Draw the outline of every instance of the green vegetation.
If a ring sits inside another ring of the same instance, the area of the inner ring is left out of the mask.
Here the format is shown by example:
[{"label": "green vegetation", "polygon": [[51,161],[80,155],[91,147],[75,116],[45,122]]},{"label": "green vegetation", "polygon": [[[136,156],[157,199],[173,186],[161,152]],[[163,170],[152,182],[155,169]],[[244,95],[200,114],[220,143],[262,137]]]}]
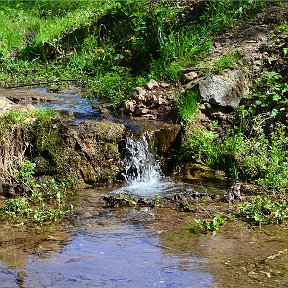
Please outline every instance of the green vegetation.
[{"label": "green vegetation", "polygon": [[218,231],[222,225],[224,225],[226,221],[226,218],[221,217],[219,214],[216,213],[213,215],[213,219],[195,220],[197,225],[198,226],[192,227],[190,228],[190,232],[194,233],[195,234],[205,234],[209,232],[211,232]]},{"label": "green vegetation", "polygon": [[286,197],[280,196],[280,199],[276,199],[269,195],[264,196],[260,197],[259,196],[250,201],[245,202],[241,204],[238,211],[237,216],[241,219],[255,225],[268,224],[277,223],[275,224],[280,224],[288,218],[288,203]]},{"label": "green vegetation", "polygon": [[248,139],[243,132],[235,130],[231,130],[226,133],[225,137],[216,140],[216,133],[212,131],[197,129],[190,135],[183,145],[182,149],[183,155],[183,161],[195,161],[206,164],[211,167],[217,169],[222,169],[232,180],[244,180],[250,182],[254,182],[268,187],[281,189],[287,187],[288,183],[288,141],[286,131],[286,127],[282,124],[278,124],[270,136],[266,136],[261,126],[254,126],[254,129],[251,131],[254,135]]},{"label": "green vegetation", "polygon": [[177,103],[179,114],[183,120],[187,123],[191,122],[196,114],[197,114],[200,101],[200,97],[196,91],[191,90],[191,91],[181,94],[177,97]]},{"label": "green vegetation", "polygon": [[[226,129],[219,134],[219,127],[211,121],[212,131],[208,131],[203,128],[193,128],[192,131],[187,130],[185,138],[182,147],[182,154],[180,158],[180,162],[185,162],[194,161],[205,164],[213,168],[223,170],[230,179],[235,180],[240,180],[268,187],[275,190],[286,191],[288,187],[288,162],[287,111],[288,107],[287,96],[288,89],[287,78],[287,61],[285,61],[285,52],[283,52],[283,44],[276,46],[277,40],[282,39],[280,43],[287,43],[287,25],[280,25],[275,28],[274,42],[270,46],[266,48],[269,53],[274,53],[279,56],[278,62],[274,64],[263,62],[262,69],[253,80],[253,89],[243,100],[237,110],[233,124],[229,129]],[[206,68],[213,71],[220,72],[224,68],[236,68],[239,61],[239,55],[237,51],[225,54],[204,64],[200,62],[199,67]]]},{"label": "green vegetation", "polygon": [[201,61],[197,66],[199,69],[208,71],[209,73],[213,72],[217,74],[221,73],[224,69],[230,69],[232,70],[240,67],[241,51],[242,50],[236,49],[232,49],[232,50],[225,53],[209,61]]},{"label": "green vegetation", "polygon": [[57,129],[51,127],[55,114],[53,111],[41,109],[34,109],[25,111],[10,111],[6,113],[0,118],[2,126],[0,130],[1,156],[0,169],[2,177],[5,177],[5,183],[2,183],[3,194],[14,198],[5,200],[0,207],[0,215],[7,215],[17,222],[26,222],[40,224],[47,221],[56,220],[65,215],[70,211],[70,207],[67,207],[64,200],[66,196],[66,189],[64,184],[56,181],[52,176],[43,176],[37,179],[37,164],[26,159],[33,158],[31,154],[31,142],[35,146],[38,156],[41,156],[40,146],[45,150],[46,154],[53,149],[57,149],[56,141],[59,137]]},{"label": "green vegetation", "polygon": [[15,221],[20,222],[41,224],[44,222],[58,220],[64,216],[71,213],[72,206],[68,207],[65,203],[66,193],[65,185],[63,183],[59,184],[52,178],[43,179],[41,183],[37,183],[34,177],[36,164],[27,160],[18,164],[18,170],[16,170],[16,176],[14,180],[19,186],[16,186],[19,190],[14,198],[5,200],[2,206],[0,206],[0,216],[7,215]]},{"label": "green vegetation", "polygon": [[[208,61],[204,58],[213,46],[213,39],[216,34],[230,29],[243,20],[249,21],[249,17],[265,6],[265,2],[248,0],[194,1],[151,1],[147,0],[101,1],[83,0],[65,1],[7,1],[1,2],[0,13],[2,23],[0,30],[0,85],[5,85],[69,79],[86,88],[89,96],[108,102],[113,108],[117,108],[131,95],[132,88],[141,85],[151,78],[173,82],[181,81],[181,70],[190,66],[196,66],[202,74],[220,73],[224,70],[243,68],[242,51],[232,48],[227,52]],[[193,127],[192,132],[187,129],[197,122],[200,101],[198,93],[193,90],[175,95],[179,116],[186,126],[186,130],[179,157],[179,163],[194,162],[205,164],[213,168],[223,170],[230,179],[250,182],[277,190],[286,191],[288,184],[287,91],[287,62],[276,63],[263,59],[258,75],[252,75],[253,89],[235,113],[235,119],[228,129],[215,122],[210,122],[211,129]],[[2,215],[19,216],[38,223],[56,219],[70,209],[64,206],[65,190],[61,176],[72,169],[74,163],[67,161],[67,150],[62,136],[67,132],[67,126],[60,124],[55,125],[55,113],[44,110],[33,110],[24,112],[12,111],[1,116],[0,143],[0,173],[16,187],[21,187],[13,199],[6,200],[0,208]],[[262,202],[256,199],[241,206],[239,216],[260,223],[282,222],[286,218],[284,200],[277,202],[266,197]],[[276,43],[284,37],[287,41],[287,23],[277,26],[272,37],[276,44],[268,49],[268,55],[275,52],[283,60],[287,60],[287,47]],[[197,220],[198,232],[203,233],[217,230],[226,220],[215,214],[213,219]],[[119,202],[131,206],[136,206],[136,199],[119,195]],[[117,147],[112,144],[107,153],[114,149],[111,159],[118,153]],[[183,201],[181,209],[190,211],[189,203]],[[109,174],[112,167],[107,160],[105,173]],[[158,197],[150,201],[152,206],[158,206]],[[89,174],[89,167],[84,167],[80,173]],[[93,155],[100,163],[101,155]],[[56,173],[59,177],[57,181],[53,178]]]},{"label": "green vegetation", "polygon": [[[252,1],[211,1],[195,4],[192,0],[180,5],[173,1],[150,1],[146,0],[136,1],[86,1],[77,0],[68,2],[58,1],[6,1],[1,4],[0,13],[3,24],[0,28],[0,77],[3,84],[61,79],[75,79],[90,88],[91,96],[106,100],[116,106],[131,94],[131,88],[141,84],[149,78],[179,80],[181,69],[195,63],[204,56],[213,44],[212,35],[225,27],[230,27],[260,4]],[[187,5],[196,5],[196,12],[192,15],[188,13],[186,9]],[[232,66],[225,59],[218,66],[225,65]]]}]

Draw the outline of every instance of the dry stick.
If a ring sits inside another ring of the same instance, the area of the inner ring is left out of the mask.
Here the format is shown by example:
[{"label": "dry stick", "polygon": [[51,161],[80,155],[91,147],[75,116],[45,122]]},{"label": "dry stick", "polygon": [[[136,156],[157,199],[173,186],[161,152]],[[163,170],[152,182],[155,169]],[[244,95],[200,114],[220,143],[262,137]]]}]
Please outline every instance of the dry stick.
[{"label": "dry stick", "polygon": [[25,87],[34,86],[45,85],[53,83],[68,82],[75,82],[84,81],[80,79],[61,79],[59,80],[54,80],[42,82],[30,83],[23,83],[17,84],[19,83],[14,84],[10,84],[6,86],[3,87],[6,89],[18,88]]}]

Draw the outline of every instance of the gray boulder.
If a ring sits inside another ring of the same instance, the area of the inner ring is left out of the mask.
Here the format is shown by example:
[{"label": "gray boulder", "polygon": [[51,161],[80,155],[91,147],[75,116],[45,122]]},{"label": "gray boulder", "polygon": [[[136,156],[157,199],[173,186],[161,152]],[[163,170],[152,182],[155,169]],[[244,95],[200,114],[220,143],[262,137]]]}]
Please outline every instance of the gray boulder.
[{"label": "gray boulder", "polygon": [[235,70],[233,71],[229,71],[222,75],[210,75],[199,79],[186,85],[186,89],[191,89],[197,86],[201,97],[204,101],[214,105],[218,105],[224,107],[237,108],[242,98],[248,91],[247,86],[247,82],[245,78],[243,73],[239,70]]}]

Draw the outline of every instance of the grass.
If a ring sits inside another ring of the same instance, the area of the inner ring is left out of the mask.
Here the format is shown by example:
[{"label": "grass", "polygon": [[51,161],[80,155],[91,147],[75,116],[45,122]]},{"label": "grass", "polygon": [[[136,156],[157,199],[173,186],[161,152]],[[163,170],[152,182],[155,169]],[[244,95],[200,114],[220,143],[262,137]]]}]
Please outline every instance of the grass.
[{"label": "grass", "polygon": [[255,6],[248,1],[211,1],[203,4],[204,8],[203,14],[197,16],[197,22],[193,20],[185,20],[184,26],[179,17],[186,7],[175,6],[174,2],[160,2],[150,6],[149,1],[83,1],[57,1],[8,1],[2,3],[0,12],[4,23],[0,28],[1,53],[0,58],[0,76],[2,85],[6,83],[33,82],[69,78],[81,79],[91,90],[92,97],[99,97],[114,104],[119,102],[128,97],[132,87],[150,78],[161,79],[179,80],[182,68],[193,64],[203,57],[213,44],[213,34],[226,27],[230,27]]},{"label": "grass", "polygon": [[226,133],[225,137],[216,140],[216,132],[197,129],[193,132],[183,144],[182,150],[184,161],[195,161],[203,163],[214,168],[223,170],[231,179],[235,180],[239,179],[265,186],[275,189],[284,190],[288,188],[288,138],[286,132],[286,128],[283,124],[279,123],[270,138],[266,136],[261,126],[255,127],[254,136],[247,138],[242,132],[232,131]]},{"label": "grass", "polygon": [[238,49],[233,49],[209,61],[202,61],[198,64],[197,65],[198,68],[209,71],[210,73],[213,72],[216,74],[220,74],[223,70],[228,69],[233,70],[241,66],[240,63],[241,55],[241,51]]},{"label": "grass", "polygon": [[183,122],[189,123],[193,120],[199,109],[198,109],[200,101],[200,97],[197,91],[192,90],[186,93],[182,94],[180,94],[177,98],[177,103],[179,116],[185,121]]},{"label": "grass", "polygon": [[[181,6],[169,1],[160,1],[152,4],[148,1],[84,1],[77,0],[68,2],[56,1],[8,1],[1,3],[0,13],[3,24],[0,28],[0,74],[1,84],[43,81],[61,79],[80,79],[82,84],[88,88],[91,96],[108,102],[114,107],[119,107],[123,100],[131,96],[132,88],[143,83],[149,79],[179,81],[182,68],[197,64],[218,74],[225,69],[236,69],[240,64],[241,51],[232,50],[207,63],[200,63],[212,46],[215,33],[229,29],[265,5],[260,1],[245,0],[241,1],[224,0],[218,1],[207,1],[199,3],[201,12],[186,17],[186,8],[194,4],[188,1],[188,6]],[[242,125],[243,130],[237,130],[227,133],[224,138],[217,139],[214,132],[196,130],[189,138],[183,146],[184,157],[204,162],[211,166],[223,168],[232,179],[241,178],[268,186],[283,187],[287,186],[287,164],[285,160],[287,156],[287,139],[283,135],[284,128],[277,128],[274,134],[266,134],[265,127],[257,132],[254,128],[252,138],[247,131],[252,129],[248,124],[251,119],[244,118]],[[269,71],[260,77],[251,96],[250,108],[244,107],[244,114],[255,117],[263,109],[281,126],[282,120],[287,104],[287,86],[284,75],[277,71]],[[197,112],[199,99],[194,91],[178,97],[179,114],[184,122],[189,123]],[[21,122],[25,125],[25,117],[13,113],[4,117],[12,123]],[[276,28],[276,33],[286,33],[287,27],[283,25]],[[40,125],[36,130],[45,138],[45,127]],[[282,165],[282,171],[277,173],[276,165]],[[50,145],[55,139],[55,135],[49,134],[52,138]],[[277,142],[285,143],[277,147]]]}]

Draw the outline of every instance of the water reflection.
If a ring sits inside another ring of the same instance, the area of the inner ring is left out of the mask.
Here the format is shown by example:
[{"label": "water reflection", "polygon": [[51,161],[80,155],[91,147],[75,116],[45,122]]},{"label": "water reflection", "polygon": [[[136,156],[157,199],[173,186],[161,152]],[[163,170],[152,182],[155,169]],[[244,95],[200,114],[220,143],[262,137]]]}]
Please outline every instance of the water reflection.
[{"label": "water reflection", "polygon": [[46,258],[42,258],[32,254],[27,258],[25,269],[16,272],[0,264],[0,275],[5,287],[54,287],[212,287],[212,276],[204,269],[205,259],[195,258],[175,254],[161,246],[157,235],[148,230],[136,225],[128,225],[123,222],[102,227],[95,227],[91,230],[79,230],[68,245],[59,253],[55,253]]}]

